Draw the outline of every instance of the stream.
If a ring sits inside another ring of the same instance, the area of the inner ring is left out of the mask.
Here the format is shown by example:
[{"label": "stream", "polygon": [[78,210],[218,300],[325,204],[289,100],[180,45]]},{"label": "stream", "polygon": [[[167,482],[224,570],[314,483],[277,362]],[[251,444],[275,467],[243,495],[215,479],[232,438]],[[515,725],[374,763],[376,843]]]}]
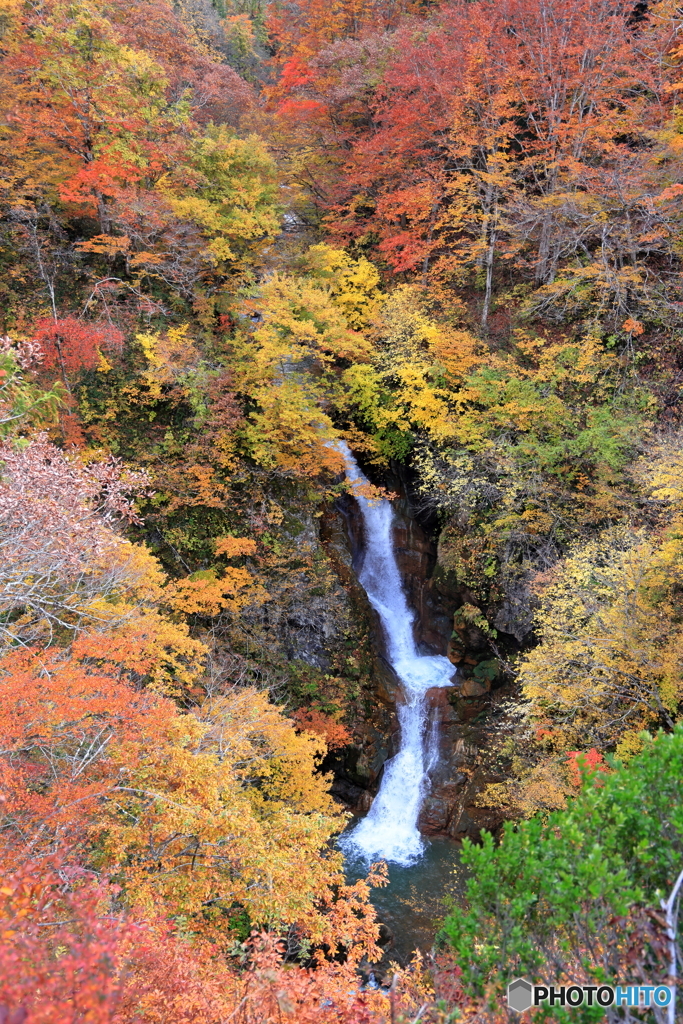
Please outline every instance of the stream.
[{"label": "stream", "polygon": [[429,786],[429,773],[438,758],[437,720],[429,715],[426,698],[429,688],[452,686],[456,670],[447,657],[419,655],[413,636],[414,613],[408,606],[395,555],[392,531],[394,514],[389,500],[365,497],[362,486],[369,484],[345,442],[335,443],[345,460],[347,479],[360,508],[364,529],[364,555],[358,578],[379,617],[386,642],[388,660],[400,681],[403,700],[396,706],[400,729],[398,752],[385,762],[380,788],[367,815],[343,834],[338,843],[345,855],[348,875],[354,879],[362,876],[371,862],[381,860],[388,862],[390,886],[374,892],[373,899],[381,920],[392,931],[394,951],[405,959],[416,947],[429,948],[435,931],[434,921],[443,915],[442,899],[454,883],[447,879],[458,863],[457,847],[447,840],[425,841],[417,827],[419,812]]},{"label": "stream", "polygon": [[436,763],[438,748],[435,721],[430,722],[425,697],[430,688],[452,686],[456,670],[447,657],[419,655],[413,635],[414,613],[409,609],[395,557],[392,534],[393,510],[388,500],[362,496],[362,485],[369,484],[345,443],[338,441],[337,446],[345,459],[347,479],[360,506],[365,532],[365,550],[358,578],[380,619],[386,640],[388,660],[401,683],[404,701],[396,707],[401,732],[397,754],[385,762],[380,788],[369,811],[356,827],[340,840],[340,845],[349,860],[360,859],[367,864],[379,860],[407,867],[417,862],[424,853],[425,843],[417,828],[418,814],[429,785],[428,773]]}]

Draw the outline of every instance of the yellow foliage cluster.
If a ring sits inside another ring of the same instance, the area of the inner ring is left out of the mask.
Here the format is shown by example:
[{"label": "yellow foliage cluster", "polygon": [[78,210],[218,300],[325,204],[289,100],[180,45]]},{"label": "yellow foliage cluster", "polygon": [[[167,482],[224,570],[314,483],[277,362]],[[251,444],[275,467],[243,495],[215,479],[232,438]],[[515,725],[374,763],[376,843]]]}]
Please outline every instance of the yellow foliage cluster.
[{"label": "yellow foliage cluster", "polygon": [[334,248],[325,244],[310,246],[306,253],[306,267],[311,277],[320,283],[324,282],[327,290],[334,302],[342,311],[348,326],[355,330],[367,327],[380,308],[382,300],[379,274],[374,264],[363,257],[354,260],[343,250]]},{"label": "yellow foliage cluster", "polygon": [[[191,636],[188,625],[182,620],[164,613],[163,606],[173,607],[174,592],[158,562],[144,546],[121,540],[109,555],[109,572],[114,560],[119,566],[118,585],[97,596],[79,609],[82,625],[71,648],[77,656],[88,656],[101,665],[115,666],[136,678],[146,678],[152,688],[161,693],[178,694],[191,686],[203,670],[207,652],[204,644]],[[78,603],[79,595],[74,593],[74,605]]]},{"label": "yellow foliage cluster", "polygon": [[222,555],[228,558],[245,555],[255,554],[256,548],[256,542],[250,538],[240,538],[231,536],[228,536],[217,539],[214,546],[216,555]]},{"label": "yellow foliage cluster", "polygon": [[226,126],[210,126],[204,134],[194,139],[186,156],[186,165],[173,174],[167,174],[157,183],[157,189],[166,198],[175,216],[199,225],[208,241],[207,254],[216,264],[234,263],[240,258],[247,242],[273,236],[279,229],[279,212],[276,206],[276,167],[262,139],[254,135],[238,139]]},{"label": "yellow foliage cluster", "polygon": [[527,765],[521,757],[514,758],[511,769],[511,778],[505,782],[489,784],[476,802],[480,805],[489,808],[499,808],[509,817],[531,816],[540,811],[557,810],[565,807],[567,797],[573,792],[566,779],[561,757],[555,756],[550,757],[546,756]]},{"label": "yellow foliage cluster", "polygon": [[608,531],[567,558],[558,570],[554,581],[544,588],[538,623],[542,642],[523,659],[520,675],[524,693],[530,704],[530,716],[548,716],[561,723],[564,732],[600,748],[618,745],[626,733],[636,733],[663,720],[672,724],[683,696],[683,632],[677,620],[683,549],[683,521],[678,520],[660,541],[648,538],[642,531],[619,529]]},{"label": "yellow foliage cluster", "polygon": [[260,288],[261,322],[251,336],[243,338],[236,351],[236,386],[257,406],[242,433],[250,455],[259,465],[299,476],[317,476],[321,470],[339,474],[343,465],[338,453],[325,442],[336,436],[324,405],[336,399],[338,368],[342,364],[365,365],[373,358],[371,342],[354,328],[377,301],[377,274],[367,261],[351,261],[343,252],[316,245],[313,258],[314,270],[307,276],[297,277],[275,274]]},{"label": "yellow foliage cluster", "polygon": [[[117,664],[127,672],[146,679],[156,692],[176,695],[188,690],[202,673],[207,652],[205,645],[191,635],[183,616],[194,615],[212,617],[224,611],[237,616],[246,607],[262,604],[269,600],[269,595],[253,571],[243,566],[230,566],[199,571],[179,580],[169,581],[157,561],[144,546],[121,540],[115,548],[121,567],[118,585],[90,601],[80,612],[88,626],[77,639],[75,649],[78,653],[88,650],[98,663],[110,665]],[[256,545],[250,538],[225,537],[216,542],[216,554],[229,559],[254,553]],[[102,652],[101,635],[107,634],[106,650]]]},{"label": "yellow foliage cluster", "polygon": [[196,344],[188,335],[189,323],[176,327],[169,327],[165,334],[158,332],[145,332],[137,334],[135,339],[143,354],[148,366],[141,372],[140,379],[148,390],[148,397],[152,400],[160,399],[165,389],[186,377],[189,372],[197,368],[201,360]]},{"label": "yellow foliage cluster", "polygon": [[126,770],[126,789],[105,803],[99,822],[93,828],[100,866],[121,879],[128,902],[149,912],[160,902],[182,918],[204,918],[203,930],[226,942],[231,908],[244,907],[251,919],[273,928],[296,925],[314,942],[326,940],[329,926],[325,912],[334,901],[334,886],[341,882],[341,855],[326,853],[326,843],[344,822],[327,791],[328,780],[315,770],[326,748],[323,740],[309,733],[299,733],[263,693],[247,687],[207,701],[195,715],[174,715],[160,736],[157,725],[146,746],[143,738],[135,740],[135,752],[123,741],[112,754]]},{"label": "yellow foliage cluster", "polygon": [[227,567],[220,576],[213,570],[201,570],[188,577],[168,584],[165,592],[167,601],[172,608],[185,614],[197,614],[205,616],[214,616],[224,609],[234,614],[246,606],[262,604],[269,599],[269,594],[246,567]]},{"label": "yellow foliage cluster", "polygon": [[469,333],[438,324],[423,311],[419,289],[407,285],[398,288],[385,298],[375,314],[371,329],[376,343],[372,363],[352,365],[341,374],[342,392],[337,402],[339,408],[357,417],[380,436],[392,432],[406,433],[414,429],[424,432],[433,441],[442,444],[456,437],[456,426],[453,416],[453,395],[450,387],[481,359],[477,354],[478,343]]}]

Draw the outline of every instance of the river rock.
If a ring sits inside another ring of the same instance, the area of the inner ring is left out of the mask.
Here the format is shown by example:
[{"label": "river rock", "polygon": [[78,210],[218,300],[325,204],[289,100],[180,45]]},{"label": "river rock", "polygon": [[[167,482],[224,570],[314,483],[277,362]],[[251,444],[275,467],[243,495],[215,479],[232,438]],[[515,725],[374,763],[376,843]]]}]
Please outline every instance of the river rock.
[{"label": "river rock", "polygon": [[434,687],[427,690],[425,694],[425,703],[428,708],[433,709],[450,709],[449,692],[449,688],[443,687]]},{"label": "river rock", "polygon": [[444,834],[447,830],[453,807],[449,801],[436,796],[428,796],[423,803],[418,820],[418,828],[424,835],[437,835]]}]

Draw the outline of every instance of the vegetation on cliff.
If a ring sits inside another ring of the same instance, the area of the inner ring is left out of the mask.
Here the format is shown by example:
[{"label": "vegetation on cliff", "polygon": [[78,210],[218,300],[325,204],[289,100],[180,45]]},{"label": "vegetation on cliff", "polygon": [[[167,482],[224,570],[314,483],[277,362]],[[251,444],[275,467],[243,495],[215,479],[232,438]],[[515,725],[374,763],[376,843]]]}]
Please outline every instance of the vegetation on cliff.
[{"label": "vegetation on cliff", "polygon": [[[10,1022],[365,1022],[505,1019],[495,995],[510,975],[617,978],[637,961],[645,979],[668,976],[657,904],[680,871],[679,719],[683,695],[681,335],[681,10],[668,0],[444,0],[440,2],[177,0],[0,0],[0,901],[0,1019]],[[509,820],[498,846],[489,835],[466,853],[475,872],[466,907],[447,917],[440,960],[414,966],[390,992],[362,989],[357,968],[377,959],[379,931],[365,881],[347,886],[333,840],[348,819],[330,795],[329,765],[355,747],[357,781],[370,776],[358,732],[374,728],[373,661],[367,618],[333,544],[321,544],[319,524],[345,490],[335,438],[347,440],[379,488],[402,473],[418,511],[438,534],[437,580],[456,605],[450,652],[485,717],[490,687],[506,687],[505,713],[490,718],[489,758],[499,775],[477,799]],[[614,953],[609,961],[587,955],[592,941]]]}]

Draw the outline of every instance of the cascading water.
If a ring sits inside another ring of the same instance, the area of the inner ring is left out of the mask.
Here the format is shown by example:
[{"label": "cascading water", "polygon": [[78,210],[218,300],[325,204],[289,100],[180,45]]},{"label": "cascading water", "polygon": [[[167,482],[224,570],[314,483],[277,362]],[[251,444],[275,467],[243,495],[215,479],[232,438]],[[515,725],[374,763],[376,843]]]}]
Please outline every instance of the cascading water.
[{"label": "cascading water", "polygon": [[[388,501],[368,498],[356,492],[365,528],[365,552],[359,579],[379,617],[385,634],[388,658],[403,686],[405,701],[397,707],[400,730],[400,746],[397,754],[386,762],[380,789],[366,817],[339,842],[348,857],[360,857],[368,862],[380,859],[407,866],[418,860],[424,851],[424,844],[417,827],[419,811],[428,787],[428,772],[433,767],[437,754],[435,729],[429,729],[425,695],[429,688],[450,686],[456,669],[447,658],[440,656],[422,656],[418,654],[413,635],[414,614],[408,607],[395,557],[392,536],[393,509]],[[337,442],[336,446],[344,457],[348,482],[353,486],[369,483],[345,443]]]}]

